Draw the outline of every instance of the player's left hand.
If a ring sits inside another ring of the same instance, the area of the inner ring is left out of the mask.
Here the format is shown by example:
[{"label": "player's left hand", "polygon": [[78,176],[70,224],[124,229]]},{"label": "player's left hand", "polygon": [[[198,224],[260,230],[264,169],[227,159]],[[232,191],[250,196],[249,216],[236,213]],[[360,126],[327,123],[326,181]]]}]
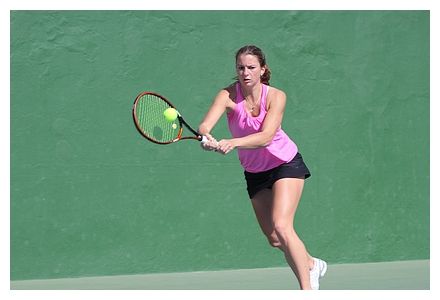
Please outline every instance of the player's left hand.
[{"label": "player's left hand", "polygon": [[230,139],[224,139],[218,142],[218,151],[223,154],[227,154],[233,150],[234,150],[236,146],[235,147],[234,140]]}]

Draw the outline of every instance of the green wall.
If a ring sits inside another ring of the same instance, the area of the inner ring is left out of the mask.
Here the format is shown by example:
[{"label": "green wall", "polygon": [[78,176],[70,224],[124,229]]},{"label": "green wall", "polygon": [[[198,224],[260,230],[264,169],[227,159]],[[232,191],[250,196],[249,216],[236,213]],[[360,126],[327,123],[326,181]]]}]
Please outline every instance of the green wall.
[{"label": "green wall", "polygon": [[[11,11],[11,279],[22,279],[268,267],[286,265],[280,252],[269,247],[257,224],[245,190],[242,171],[235,153],[225,156],[202,151],[196,142],[186,141],[168,146],[155,145],[143,139],[134,128],[131,116],[131,106],[138,92],[151,89],[165,95],[177,105],[190,124],[197,126],[218,90],[231,82],[234,75],[234,52],[244,44],[255,43],[265,51],[273,74],[272,84],[289,94],[283,127],[296,142],[313,175],[307,182],[296,219],[297,229],[312,254],[325,258],[331,263],[429,259],[429,11],[299,11],[218,12],[212,11]],[[224,118],[213,132],[219,138],[229,136]]]}]

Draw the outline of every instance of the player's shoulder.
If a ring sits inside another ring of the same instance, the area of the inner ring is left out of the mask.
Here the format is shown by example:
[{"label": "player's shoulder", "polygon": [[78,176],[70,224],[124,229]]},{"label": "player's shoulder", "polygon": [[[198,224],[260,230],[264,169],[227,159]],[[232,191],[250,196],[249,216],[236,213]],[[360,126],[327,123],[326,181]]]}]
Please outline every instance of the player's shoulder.
[{"label": "player's shoulder", "polygon": [[235,94],[236,87],[236,83],[234,83],[236,82],[232,83],[222,89],[222,91],[226,92],[224,93],[228,93],[230,94],[234,92]]},{"label": "player's shoulder", "polygon": [[267,97],[270,99],[286,99],[286,93],[282,90],[278,88],[271,86],[269,86],[268,91]]},{"label": "player's shoulder", "polygon": [[236,92],[235,87],[235,83],[233,83],[223,88],[218,92],[217,97],[225,98],[230,99],[236,98],[235,97]]}]

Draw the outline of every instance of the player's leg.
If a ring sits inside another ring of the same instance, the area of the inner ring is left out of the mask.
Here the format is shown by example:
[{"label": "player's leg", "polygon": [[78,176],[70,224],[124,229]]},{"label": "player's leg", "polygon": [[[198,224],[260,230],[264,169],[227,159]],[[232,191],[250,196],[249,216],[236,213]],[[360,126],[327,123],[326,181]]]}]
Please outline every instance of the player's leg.
[{"label": "player's leg", "polygon": [[272,191],[268,189],[264,189],[259,192],[251,199],[253,208],[257,219],[261,229],[264,234],[267,238],[269,243],[274,247],[279,247],[280,245],[276,234],[273,229],[272,214]]},{"label": "player's leg", "polygon": [[[268,240],[269,244],[274,247],[278,248],[283,252],[285,251],[281,248],[281,244],[275,231],[273,225],[274,223],[272,218],[273,196],[272,190],[264,189],[259,192],[251,199],[254,211],[259,224],[262,231]],[[287,261],[289,265],[295,274],[298,279],[298,275],[295,266],[290,256],[285,256]]]},{"label": "player's leg", "polygon": [[301,289],[310,289],[310,270],[314,264],[313,258],[308,253],[303,243],[294,229],[293,224],[295,213],[300,200],[304,184],[304,179],[296,178],[282,178],[274,183],[273,188],[273,203],[272,212],[273,228],[284,252],[288,262],[291,261],[295,267],[294,271],[298,278]]}]

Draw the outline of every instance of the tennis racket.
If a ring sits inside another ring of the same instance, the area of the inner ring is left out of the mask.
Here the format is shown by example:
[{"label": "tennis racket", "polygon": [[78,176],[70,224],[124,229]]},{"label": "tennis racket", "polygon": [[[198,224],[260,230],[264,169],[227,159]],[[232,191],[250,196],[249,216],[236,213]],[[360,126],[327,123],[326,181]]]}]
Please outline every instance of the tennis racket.
[{"label": "tennis racket", "polygon": [[[165,118],[164,113],[168,108],[176,109],[172,103],[164,97],[154,92],[141,92],[136,98],[134,102],[132,112],[135,125],[140,134],[152,142],[158,144],[170,144],[182,140],[196,140],[205,143],[207,139],[191,127],[183,118],[177,110],[177,117],[174,121],[170,121]],[[189,135],[183,136],[183,125],[193,134]]]}]

